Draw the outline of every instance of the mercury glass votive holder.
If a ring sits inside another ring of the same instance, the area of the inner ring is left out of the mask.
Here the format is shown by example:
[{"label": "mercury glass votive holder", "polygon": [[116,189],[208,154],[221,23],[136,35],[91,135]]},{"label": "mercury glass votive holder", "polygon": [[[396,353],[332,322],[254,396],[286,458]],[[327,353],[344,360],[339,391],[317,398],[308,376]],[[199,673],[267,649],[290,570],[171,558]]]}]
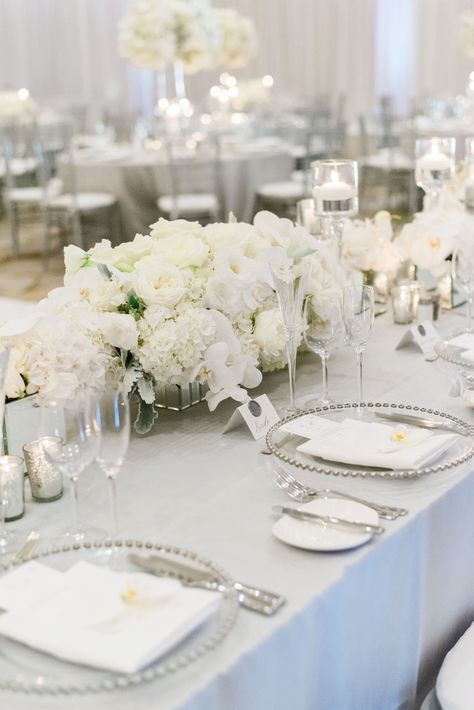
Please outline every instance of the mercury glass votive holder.
[{"label": "mercury glass votive holder", "polygon": [[50,502],[59,499],[63,493],[63,483],[62,474],[59,469],[50,463],[47,458],[45,452],[45,448],[51,449],[60,447],[62,443],[62,438],[53,436],[44,436],[24,445],[23,450],[28,478],[29,478],[32,496],[33,500],[40,502]]},{"label": "mercury glass votive holder", "polygon": [[13,521],[21,518],[24,514],[25,507],[24,500],[24,461],[21,457],[9,455],[2,455],[0,458],[0,503],[3,507],[3,515],[5,521]]},{"label": "mercury glass votive holder", "polygon": [[414,317],[414,306],[415,292],[409,284],[405,284],[393,287],[391,293],[392,301],[393,317],[394,323],[404,325],[413,323]]}]

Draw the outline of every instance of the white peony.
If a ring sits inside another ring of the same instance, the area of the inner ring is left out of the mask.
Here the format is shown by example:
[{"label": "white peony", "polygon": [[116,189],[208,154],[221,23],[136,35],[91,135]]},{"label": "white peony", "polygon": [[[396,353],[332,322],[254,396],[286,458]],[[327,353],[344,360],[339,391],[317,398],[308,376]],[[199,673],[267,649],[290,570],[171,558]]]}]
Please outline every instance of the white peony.
[{"label": "white peony", "polygon": [[173,265],[164,263],[152,256],[148,256],[141,260],[137,265],[136,269],[133,273],[131,283],[136,294],[144,300],[147,305],[154,305],[172,308],[182,299],[185,294],[185,283],[183,275],[177,267]]}]

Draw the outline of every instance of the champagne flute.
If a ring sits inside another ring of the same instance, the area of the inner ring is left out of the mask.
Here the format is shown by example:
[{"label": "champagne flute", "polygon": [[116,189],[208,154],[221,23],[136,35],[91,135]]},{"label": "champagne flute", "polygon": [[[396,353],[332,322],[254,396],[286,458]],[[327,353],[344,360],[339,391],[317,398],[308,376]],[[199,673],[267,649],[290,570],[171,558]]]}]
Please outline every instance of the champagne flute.
[{"label": "champagne flute", "polygon": [[291,272],[281,275],[273,273],[273,287],[276,293],[279,309],[282,317],[286,341],[286,351],[288,368],[290,404],[284,411],[287,415],[296,413],[295,396],[296,360],[299,341],[301,336],[303,299],[309,267],[308,261],[303,259]]},{"label": "champagne flute", "polygon": [[375,306],[375,299],[373,287],[365,285],[358,285],[354,284],[345,289],[343,303],[344,320],[347,336],[350,344],[354,349],[356,354],[358,377],[358,393],[359,413],[363,398],[363,354],[370,336],[374,322]]},{"label": "champagne flute", "polygon": [[116,540],[118,533],[118,525],[116,479],[125,459],[128,450],[130,434],[130,416],[128,396],[121,388],[107,390],[98,398],[95,405],[96,411],[95,417],[101,434],[100,441],[96,455],[96,460],[101,470],[105,475],[109,484],[112,524],[110,537]]},{"label": "champagne flute", "polygon": [[103,537],[105,533],[100,528],[84,527],[80,521],[78,493],[78,481],[85,468],[95,460],[100,438],[100,432],[95,421],[93,403],[86,394],[80,394],[71,402],[64,404],[54,401],[49,401],[42,406],[40,416],[39,436],[46,460],[62,474],[69,479],[72,496],[72,509],[73,521],[72,528],[65,533],[66,539],[76,543],[88,542]]},{"label": "champagne flute", "polygon": [[313,297],[308,296],[305,301],[304,308],[304,337],[306,344],[311,351],[320,356],[322,365],[323,393],[319,399],[311,400],[306,403],[306,408],[313,408],[333,403],[328,394],[328,369],[327,365],[330,354],[341,344],[344,331],[344,326],[342,312],[342,304],[337,300],[324,304],[323,314],[317,305]]},{"label": "champagne flute", "polygon": [[458,246],[453,255],[451,265],[453,282],[458,283],[465,292],[467,297],[467,331],[472,332],[472,310],[474,290],[474,245],[464,242]]}]

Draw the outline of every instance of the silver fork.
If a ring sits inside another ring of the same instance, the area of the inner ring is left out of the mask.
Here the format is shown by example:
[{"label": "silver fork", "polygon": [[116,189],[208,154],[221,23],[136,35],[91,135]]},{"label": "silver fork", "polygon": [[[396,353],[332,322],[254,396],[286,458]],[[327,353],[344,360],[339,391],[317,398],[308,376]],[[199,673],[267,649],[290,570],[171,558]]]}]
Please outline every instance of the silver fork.
[{"label": "silver fork", "polygon": [[315,489],[304,485],[285,470],[278,467],[275,469],[276,477],[273,481],[293,499],[303,503],[308,502],[316,498],[331,497],[345,499],[363,504],[375,510],[381,518],[393,520],[408,513],[407,509],[377,504],[372,502],[343,492],[329,489]]}]

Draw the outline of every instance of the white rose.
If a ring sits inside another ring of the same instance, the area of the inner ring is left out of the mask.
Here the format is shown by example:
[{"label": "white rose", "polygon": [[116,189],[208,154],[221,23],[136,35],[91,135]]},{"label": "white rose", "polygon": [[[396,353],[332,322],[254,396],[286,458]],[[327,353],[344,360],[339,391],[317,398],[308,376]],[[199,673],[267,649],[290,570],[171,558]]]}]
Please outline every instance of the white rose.
[{"label": "white rose", "polygon": [[143,258],[138,264],[132,278],[133,287],[137,295],[143,299],[147,305],[166,306],[171,308],[175,306],[185,294],[185,281],[183,275],[176,266],[159,262],[154,256]]},{"label": "white rose", "polygon": [[115,313],[100,313],[97,320],[98,328],[106,342],[112,346],[126,350],[131,350],[137,346],[138,335],[136,322],[132,315]]},{"label": "white rose", "polygon": [[160,239],[153,252],[160,257],[163,261],[173,264],[179,268],[189,267],[190,266],[201,267],[208,257],[208,247],[202,240],[192,235],[177,233],[176,235],[165,237]]},{"label": "white rose", "polygon": [[186,220],[174,220],[172,221],[160,218],[157,222],[151,225],[150,237],[155,240],[177,235],[189,235],[200,236],[204,228],[197,222],[190,222]]}]

